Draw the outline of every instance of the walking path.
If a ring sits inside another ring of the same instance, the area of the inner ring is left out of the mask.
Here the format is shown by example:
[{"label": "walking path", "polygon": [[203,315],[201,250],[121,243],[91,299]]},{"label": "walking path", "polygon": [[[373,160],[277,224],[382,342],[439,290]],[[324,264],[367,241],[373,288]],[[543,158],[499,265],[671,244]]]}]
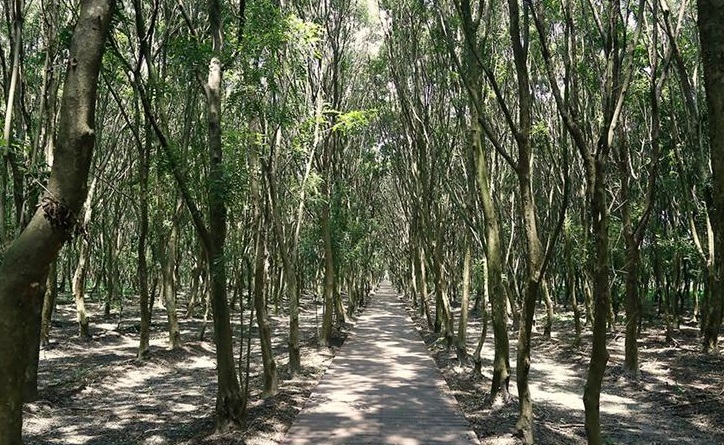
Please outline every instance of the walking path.
[{"label": "walking path", "polygon": [[289,431],[284,442],[289,445],[322,444],[470,445],[479,443],[405,310],[389,283],[384,283],[371,299],[372,300]]}]

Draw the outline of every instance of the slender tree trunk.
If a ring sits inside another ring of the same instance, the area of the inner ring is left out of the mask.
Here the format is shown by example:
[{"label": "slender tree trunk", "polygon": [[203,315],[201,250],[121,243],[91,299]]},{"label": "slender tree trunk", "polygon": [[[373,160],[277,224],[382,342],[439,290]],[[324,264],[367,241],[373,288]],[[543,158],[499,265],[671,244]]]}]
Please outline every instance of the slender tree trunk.
[{"label": "slender tree trunk", "polygon": [[276,363],[273,356],[271,327],[268,315],[267,306],[264,300],[264,295],[266,268],[266,245],[265,236],[262,219],[258,228],[257,242],[255,258],[254,289],[254,303],[261,347],[262,357],[264,384],[263,397],[269,397],[275,395],[278,390],[278,375],[276,369]]},{"label": "slender tree trunk", "polygon": [[498,399],[506,404],[510,398],[509,389],[510,373],[509,350],[509,341],[507,329],[506,292],[503,280],[503,266],[500,237],[500,228],[489,185],[489,176],[483,146],[483,134],[477,119],[474,115],[474,141],[476,153],[476,160],[477,182],[483,205],[483,210],[485,222],[485,244],[488,269],[488,280],[490,292],[490,299],[495,347],[495,352],[490,397],[491,402],[496,403]]},{"label": "slender tree trunk", "polygon": [[591,203],[592,223],[595,247],[594,280],[594,291],[595,299],[591,358],[589,364],[583,398],[585,410],[585,427],[589,444],[596,445],[603,443],[600,421],[600,393],[605,370],[609,357],[606,344],[607,318],[610,301],[608,234],[608,227],[609,217],[606,202],[606,184],[603,161],[599,158],[596,162],[596,172]]},{"label": "slender tree trunk", "polygon": [[418,252],[417,259],[419,267],[418,268],[418,274],[420,297],[420,314],[425,316],[428,328],[432,328],[433,324],[427,298],[428,289],[427,286],[427,277],[425,263],[425,254],[424,249],[421,244],[418,244]]},{"label": "slender tree trunk", "polygon": [[236,371],[233,350],[233,337],[230,322],[230,311],[228,306],[225,247],[227,230],[226,223],[227,211],[225,199],[226,176],[224,171],[221,123],[221,99],[222,65],[220,59],[223,39],[222,16],[221,4],[219,0],[209,0],[210,31],[213,43],[212,47],[214,55],[209,64],[208,80],[205,89],[208,105],[207,109],[209,142],[209,220],[207,257],[209,262],[215,338],[217,347],[217,398],[216,409],[218,430],[225,431],[232,427],[239,427],[243,425],[243,398]]},{"label": "slender tree trunk", "polygon": [[47,277],[42,280],[43,285],[38,286],[36,293],[31,300],[32,322],[25,326],[26,332],[26,337],[29,341],[29,346],[26,353],[28,354],[28,362],[25,370],[25,374],[23,394],[23,401],[28,402],[35,400],[38,395],[38,370],[40,354],[41,316],[46,289]]},{"label": "slender tree trunk", "polygon": [[[150,352],[150,332],[152,315],[150,301],[148,277],[147,250],[149,227],[149,196],[148,192],[152,130],[147,116],[144,116],[144,129],[145,141],[137,141],[138,155],[139,192],[138,201],[139,211],[137,252],[137,268],[140,315],[141,321],[139,347],[137,353],[137,358],[145,358]],[[138,106],[136,104],[136,122],[140,121]]]},{"label": "slender tree trunk", "polygon": [[175,349],[181,346],[182,342],[181,340],[177,309],[177,288],[176,283],[175,270],[178,259],[178,250],[179,226],[180,212],[182,203],[179,201],[177,208],[172,217],[172,226],[164,247],[161,248],[165,250],[163,255],[162,270],[162,292],[164,304],[167,313],[169,340],[169,349]]},{"label": "slender tree trunk", "polygon": [[444,272],[443,244],[444,240],[443,227],[438,227],[438,234],[435,242],[433,262],[434,266],[435,276],[436,310],[436,325],[440,322],[440,326],[437,330],[438,333],[444,326],[444,333],[445,343],[448,350],[453,346],[455,339],[452,314],[450,306],[449,298],[447,294],[447,285]]},{"label": "slender tree trunk", "polygon": [[42,314],[41,329],[40,342],[41,346],[48,346],[50,343],[50,334],[52,318],[55,308],[58,291],[58,284],[57,261],[53,261],[50,265],[46,287],[46,291],[43,305]]},{"label": "slender tree trunk", "polygon": [[473,375],[479,378],[482,374],[482,362],[481,353],[487,336],[488,320],[489,317],[487,307],[488,303],[490,299],[488,285],[488,273],[487,258],[484,257],[482,267],[482,301],[480,305],[481,315],[481,325],[482,323],[481,334],[476,349],[473,356],[473,360],[474,366]]},{"label": "slender tree trunk", "polygon": [[323,299],[324,309],[321,338],[319,339],[322,346],[329,346],[331,340],[334,311],[334,294],[335,278],[334,273],[333,250],[331,234],[331,227],[329,202],[323,204],[321,219],[324,253],[324,276]]},{"label": "slender tree trunk", "polygon": [[[637,344],[639,321],[641,315],[639,311],[638,276],[640,259],[638,247],[633,239],[629,239],[633,234],[626,234],[626,277],[625,284],[626,306],[625,353],[624,368],[634,375],[638,374],[639,366],[638,361],[638,348]],[[626,225],[625,219],[623,224]]]},{"label": "slender tree trunk", "polygon": [[463,262],[462,292],[461,311],[456,343],[457,355],[458,360],[461,365],[467,363],[468,359],[468,355],[466,342],[467,338],[467,329],[470,294],[470,278],[471,274],[470,269],[471,258],[472,254],[469,240],[469,236],[466,236],[466,244]]},{"label": "slender tree trunk", "polygon": [[24,6],[24,0],[13,0],[12,16],[13,20],[13,61],[5,113],[3,140],[3,153],[0,157],[0,245],[5,246],[7,239],[7,210],[6,206],[7,186],[7,170],[8,154],[10,150],[13,110],[15,109],[16,95],[19,89],[22,43],[22,29],[23,19],[22,15]]},{"label": "slender tree trunk", "polygon": [[265,209],[266,205],[260,182],[257,175],[261,174],[259,158],[257,151],[258,147],[252,147],[249,152],[250,168],[250,190],[255,209],[254,214],[256,222],[256,233],[254,271],[254,283],[253,296],[262,356],[264,389],[263,396],[268,397],[275,395],[278,390],[278,376],[272,348],[272,335],[265,296],[267,277],[267,253],[266,228],[268,223]]},{"label": "slender tree trunk", "polygon": [[90,249],[87,240],[80,239],[80,246],[78,254],[79,258],[73,279],[73,292],[76,309],[76,318],[79,328],[79,337],[86,339],[90,338],[88,317],[85,305],[85,283],[87,271],[87,266],[90,254]]},{"label": "slender tree trunk", "polygon": [[574,318],[574,323],[575,337],[572,346],[575,348],[579,348],[581,344],[582,332],[582,327],[580,305],[578,304],[577,289],[576,285],[577,281],[573,271],[569,269],[567,273],[567,278],[569,281],[568,285],[570,290],[570,300],[572,307]]},{"label": "slender tree trunk", "polygon": [[[90,338],[89,323],[87,313],[85,306],[85,288],[88,264],[90,257],[90,240],[84,237],[79,240],[80,246],[78,256],[78,263],[74,274],[72,287],[75,301],[77,314],[76,318],[79,325],[79,337],[86,339]],[[92,218],[93,201],[97,184],[97,177],[93,179],[84,204],[83,215],[83,226],[86,227]]]},{"label": "slender tree trunk", "polygon": [[553,321],[554,315],[554,303],[551,297],[548,283],[549,281],[548,279],[544,279],[541,284],[541,290],[543,294],[546,310],[546,324],[544,328],[544,336],[547,340],[551,338]]}]

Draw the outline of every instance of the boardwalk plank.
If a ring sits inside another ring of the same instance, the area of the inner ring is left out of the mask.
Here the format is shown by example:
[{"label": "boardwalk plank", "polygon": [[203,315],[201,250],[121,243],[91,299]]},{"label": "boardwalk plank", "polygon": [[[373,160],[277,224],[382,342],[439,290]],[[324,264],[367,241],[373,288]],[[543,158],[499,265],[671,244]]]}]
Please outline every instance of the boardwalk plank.
[{"label": "boardwalk plank", "polygon": [[326,444],[467,445],[479,443],[451,393],[402,304],[388,284],[383,284],[362,316],[286,436],[285,445]]}]

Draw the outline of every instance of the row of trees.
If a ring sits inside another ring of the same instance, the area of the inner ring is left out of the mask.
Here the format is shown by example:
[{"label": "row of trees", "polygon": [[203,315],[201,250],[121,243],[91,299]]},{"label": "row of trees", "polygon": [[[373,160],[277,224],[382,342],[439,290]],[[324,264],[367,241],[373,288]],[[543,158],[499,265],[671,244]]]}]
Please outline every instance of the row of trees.
[{"label": "row of trees", "polygon": [[[232,354],[231,314],[245,295],[253,306],[260,335],[266,395],[275,393],[278,382],[268,311],[284,310],[289,318],[288,346],[290,370],[301,368],[299,304],[316,293],[323,307],[319,344],[326,345],[346,316],[362,303],[373,279],[386,267],[436,331],[465,362],[468,309],[473,308],[490,318],[495,339],[491,403],[510,401],[509,317],[518,329],[516,378],[520,405],[519,430],[528,444],[534,441],[528,374],[534,363],[530,343],[537,304],[545,305],[545,334],[549,336],[556,307],[572,308],[579,344],[584,323],[592,329],[592,352],[585,392],[586,428],[590,443],[602,443],[598,396],[607,360],[606,335],[625,315],[626,367],[634,377],[639,369],[636,342],[645,318],[658,314],[669,335],[690,315],[700,324],[704,353],[716,350],[722,311],[718,245],[722,190],[719,138],[721,105],[721,4],[702,1],[697,28],[694,4],[662,0],[550,1],[537,2],[452,0],[359,2],[351,0],[155,1],[5,2],[0,5],[7,26],[0,32],[5,120],[0,202],[0,238],[5,246],[0,273],[0,445],[21,443],[21,403],[37,392],[38,344],[47,342],[56,290],[73,290],[81,336],[91,332],[84,304],[87,292],[104,302],[107,315],[131,303],[141,310],[138,358],[148,357],[151,308],[158,299],[167,310],[170,348],[181,345],[177,306],[183,301],[192,317],[202,305],[213,316],[218,365],[217,426],[223,430],[243,424],[245,400]],[[479,373],[486,323],[472,361]],[[459,324],[453,319],[452,300],[462,303]]]},{"label": "row of trees", "polygon": [[368,25],[367,6],[350,0],[306,1],[201,2],[84,0],[80,2],[4,2],[1,7],[8,26],[1,34],[6,126],[0,198],[0,237],[5,247],[0,274],[0,445],[21,444],[22,402],[37,395],[38,346],[53,337],[50,324],[57,291],[71,291],[76,304],[80,336],[88,337],[93,326],[84,304],[89,296],[102,303],[106,315],[121,314],[125,305],[140,308],[138,359],[148,358],[152,308],[162,304],[168,316],[168,342],[171,349],[183,344],[178,317],[184,302],[187,316],[213,315],[218,374],[217,429],[222,431],[243,426],[246,400],[233,352],[232,312],[251,306],[259,332],[263,360],[265,396],[276,393],[278,381],[269,311],[284,310],[289,316],[288,349],[290,371],[301,370],[299,304],[319,296],[324,309],[318,343],[328,345],[339,327],[363,302],[381,269],[377,221],[382,172],[374,135],[360,131],[372,118],[366,66],[372,35]]},{"label": "row of trees", "polygon": [[[716,352],[722,317],[720,211],[722,207],[720,159],[721,30],[713,25],[717,5],[701,1],[698,28],[695,4],[662,0],[554,2],[439,0],[429,2],[413,1],[383,2],[384,58],[390,83],[381,86],[384,117],[378,122],[393,174],[388,190],[408,233],[390,248],[397,284],[415,298],[428,323],[465,359],[465,330],[471,281],[477,308],[483,310],[489,299],[495,351],[490,396],[492,403],[508,401],[510,376],[508,316],[518,329],[516,378],[519,406],[518,431],[527,443],[534,443],[533,408],[528,382],[532,360],[531,339],[537,303],[546,308],[544,334],[549,336],[556,306],[572,307],[579,345],[584,321],[592,328],[591,355],[583,398],[589,444],[604,443],[599,411],[601,386],[608,358],[607,335],[623,319],[625,334],[625,367],[633,378],[640,372],[637,343],[644,319],[659,315],[669,338],[687,316],[699,323],[704,353]],[[463,308],[456,338],[448,295],[458,293]],[[485,328],[473,361],[479,361]]]}]

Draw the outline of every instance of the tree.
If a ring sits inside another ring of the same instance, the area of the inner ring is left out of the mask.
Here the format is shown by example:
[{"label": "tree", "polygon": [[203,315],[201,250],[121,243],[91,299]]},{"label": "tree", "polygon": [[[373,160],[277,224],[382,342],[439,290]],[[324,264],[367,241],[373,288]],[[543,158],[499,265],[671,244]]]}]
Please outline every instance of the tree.
[{"label": "tree", "polygon": [[41,322],[31,308],[44,296],[38,292],[46,279],[50,265],[65,242],[81,231],[78,216],[88,191],[86,183],[95,144],[95,108],[98,78],[102,56],[115,2],[111,0],[83,0],[71,44],[61,109],[61,116],[50,179],[42,202],[27,226],[5,251],[0,271],[0,445],[21,445],[23,381],[27,358],[26,349],[34,347],[25,335],[25,326]]},{"label": "tree", "polygon": [[[539,5],[533,9],[533,17],[540,42],[548,80],[561,117],[580,155],[586,174],[586,196],[589,208],[588,223],[593,236],[595,259],[591,265],[593,278],[594,312],[592,350],[583,397],[586,415],[585,426],[589,444],[603,444],[600,421],[600,394],[602,382],[609,355],[606,345],[607,320],[610,306],[609,226],[610,220],[607,191],[607,171],[616,130],[619,123],[633,68],[633,51],[640,35],[644,2],[639,2],[634,19],[636,27],[633,37],[626,42],[622,31],[626,26],[621,15],[621,1],[611,0],[604,3],[597,18],[599,37],[603,44],[600,62],[605,69],[601,70],[600,123],[596,131],[595,141],[589,139],[584,131],[584,120],[592,117],[578,111],[576,102],[568,100],[569,96],[577,97],[580,92],[571,87],[571,83],[565,83],[566,95],[562,94],[554,68],[550,47],[548,31],[542,20],[543,10]],[[576,54],[577,48],[574,26],[572,2],[567,1],[565,5],[565,19],[568,54],[564,55],[566,70],[570,74],[571,54]]]},{"label": "tree", "polygon": [[710,289],[711,299],[703,341],[703,348],[705,352],[715,351],[718,346],[718,337],[721,327],[724,308],[724,55],[724,29],[721,25],[724,20],[724,2],[720,0],[698,0],[698,21],[703,60],[704,76],[707,103],[711,165],[713,170],[712,185],[712,194],[714,219],[714,281]]},{"label": "tree", "polygon": [[[473,11],[469,0],[455,1],[455,6],[461,21],[462,33],[464,40],[463,55],[458,65],[468,95],[472,141],[475,167],[478,191],[484,216],[485,246],[488,275],[488,281],[495,346],[494,370],[490,395],[493,402],[499,398],[506,403],[509,399],[510,364],[509,359],[509,342],[507,330],[506,299],[507,292],[503,276],[504,263],[501,247],[501,229],[492,194],[490,169],[488,165],[491,154],[487,151],[483,94],[484,73],[486,68],[482,63],[483,43],[487,38],[489,20],[493,11],[490,6],[479,6],[478,11]],[[455,56],[454,51],[450,53]]]}]

